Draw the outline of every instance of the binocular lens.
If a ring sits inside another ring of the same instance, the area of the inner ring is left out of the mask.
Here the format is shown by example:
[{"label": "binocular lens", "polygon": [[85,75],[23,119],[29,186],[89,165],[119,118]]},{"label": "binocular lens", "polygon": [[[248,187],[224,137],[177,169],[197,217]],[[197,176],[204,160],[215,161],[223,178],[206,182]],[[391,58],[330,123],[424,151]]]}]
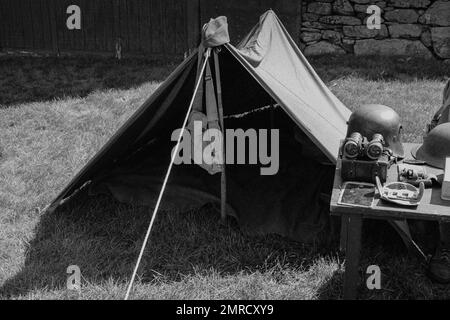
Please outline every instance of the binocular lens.
[{"label": "binocular lens", "polygon": [[359,152],[359,148],[358,144],[354,141],[350,141],[352,140],[348,141],[347,141],[344,146],[344,153],[346,157],[350,158],[354,158],[358,156]]},{"label": "binocular lens", "polygon": [[367,147],[367,151],[366,153],[369,158],[373,160],[380,158],[383,152],[384,148],[383,143],[384,143],[384,139],[382,135],[380,134],[374,134],[371,141],[369,143]]},{"label": "binocular lens", "polygon": [[362,145],[363,139],[362,135],[357,132],[354,132],[347,138],[344,144],[344,156],[352,159],[358,157],[361,151],[361,147]]},{"label": "binocular lens", "polygon": [[383,151],[383,147],[381,143],[377,142],[376,143],[372,143],[368,146],[367,151],[367,155],[369,158],[374,160],[380,158],[381,155]]}]

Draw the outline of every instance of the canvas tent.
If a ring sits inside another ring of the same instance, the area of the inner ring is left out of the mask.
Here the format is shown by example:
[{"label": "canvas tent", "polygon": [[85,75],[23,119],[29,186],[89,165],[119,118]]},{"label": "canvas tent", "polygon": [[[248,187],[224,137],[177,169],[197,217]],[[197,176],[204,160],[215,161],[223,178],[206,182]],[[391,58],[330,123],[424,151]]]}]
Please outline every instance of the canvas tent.
[{"label": "canvas tent", "polygon": [[[198,71],[207,48],[215,50],[217,60],[210,58],[211,71],[220,65],[220,74],[212,74],[216,85],[220,79],[222,105],[225,127],[254,128],[280,128],[280,168],[278,174],[271,176],[260,176],[256,166],[239,165],[227,166],[227,212],[237,217],[241,225],[251,231],[267,233],[272,232],[288,236],[301,241],[312,241],[327,221],[329,202],[320,200],[322,196],[330,192],[339,143],[346,132],[346,122],[351,113],[327,88],[302,54],[273,11],[269,10],[261,16],[259,22],[236,48],[223,40],[224,30],[207,34],[214,21],[206,25],[203,31],[203,41],[198,50],[189,56],[147,100],[72,180],[50,206],[50,211],[69,199],[75,192],[89,184],[90,194],[109,193],[120,201],[141,203],[150,206],[154,204],[163,179],[173,144],[170,138],[174,129],[181,127],[198,79]],[[172,171],[162,203],[162,209],[187,209],[200,206],[206,203],[220,201],[220,175],[212,175],[195,165],[176,165]],[[199,105],[205,109],[204,99]],[[214,92],[214,97],[218,98],[218,92]],[[211,90],[205,86],[202,90]]]}]

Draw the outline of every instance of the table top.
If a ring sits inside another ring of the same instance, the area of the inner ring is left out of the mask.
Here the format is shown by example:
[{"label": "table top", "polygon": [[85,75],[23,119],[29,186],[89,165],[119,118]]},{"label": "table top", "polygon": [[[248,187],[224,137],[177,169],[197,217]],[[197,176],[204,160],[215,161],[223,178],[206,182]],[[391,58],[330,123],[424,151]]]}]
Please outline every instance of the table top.
[{"label": "table top", "polygon": [[[330,211],[332,215],[350,214],[359,214],[369,218],[392,219],[392,220],[407,219],[434,220],[450,220],[450,201],[441,200],[441,187],[426,188],[422,199],[419,205],[415,207],[411,207],[396,205],[392,203],[386,202],[380,199],[377,192],[372,207],[364,207],[348,206],[337,203],[338,201],[342,186],[344,182],[341,178],[340,165],[336,167],[331,201],[330,206]],[[388,169],[387,182],[394,182],[398,180],[397,165],[393,165]],[[404,143],[405,155],[405,159],[412,159],[411,149],[418,144]],[[443,170],[425,165],[426,172],[438,175],[443,174]]]}]

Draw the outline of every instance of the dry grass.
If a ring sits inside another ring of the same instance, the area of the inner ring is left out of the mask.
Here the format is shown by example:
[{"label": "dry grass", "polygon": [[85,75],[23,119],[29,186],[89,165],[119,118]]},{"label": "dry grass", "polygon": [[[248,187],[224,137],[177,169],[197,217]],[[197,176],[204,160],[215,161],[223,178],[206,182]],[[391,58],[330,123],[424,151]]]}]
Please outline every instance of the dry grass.
[{"label": "dry grass", "polygon": [[[126,206],[105,198],[88,199],[86,195],[80,193],[78,200],[52,214],[41,215],[39,209],[44,207],[112,134],[155,89],[175,64],[160,64],[146,60],[125,60],[121,62],[88,58],[73,58],[67,59],[2,57],[0,61],[1,80],[0,113],[0,298],[30,299],[119,299],[123,297],[149,218],[147,208]],[[133,295],[136,299],[335,299],[341,296],[343,257],[338,251],[337,243],[303,245],[275,235],[251,237],[241,232],[232,219],[225,226],[217,223],[218,216],[210,207],[193,212],[184,213],[166,212],[160,213]],[[446,76],[450,75],[450,66],[431,61],[396,59],[356,59],[352,57],[324,57],[312,60],[312,64],[337,96],[352,109],[363,103],[375,102],[390,105],[403,117],[406,141],[420,141],[425,124],[440,104]],[[449,288],[431,283],[424,275],[420,265],[406,254],[397,236],[382,222],[366,224],[361,274],[369,264],[378,264],[383,272],[382,291],[370,292],[361,285],[360,296],[367,299],[433,299],[450,297]],[[65,290],[66,268],[72,264],[80,265],[83,277],[83,288],[79,294]]]}]

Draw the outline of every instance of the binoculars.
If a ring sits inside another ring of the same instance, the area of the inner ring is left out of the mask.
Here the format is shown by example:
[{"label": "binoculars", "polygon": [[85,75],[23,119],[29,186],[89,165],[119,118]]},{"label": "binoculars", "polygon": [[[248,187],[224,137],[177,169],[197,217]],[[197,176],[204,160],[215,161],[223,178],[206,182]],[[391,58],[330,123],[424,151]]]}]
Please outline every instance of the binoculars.
[{"label": "binoculars", "polygon": [[372,160],[378,160],[382,156],[385,149],[384,146],[385,142],[383,137],[381,134],[377,133],[373,135],[370,141],[365,137],[364,137],[358,132],[352,132],[345,140],[343,146],[343,154],[345,158],[350,159],[361,159],[368,158]]}]

